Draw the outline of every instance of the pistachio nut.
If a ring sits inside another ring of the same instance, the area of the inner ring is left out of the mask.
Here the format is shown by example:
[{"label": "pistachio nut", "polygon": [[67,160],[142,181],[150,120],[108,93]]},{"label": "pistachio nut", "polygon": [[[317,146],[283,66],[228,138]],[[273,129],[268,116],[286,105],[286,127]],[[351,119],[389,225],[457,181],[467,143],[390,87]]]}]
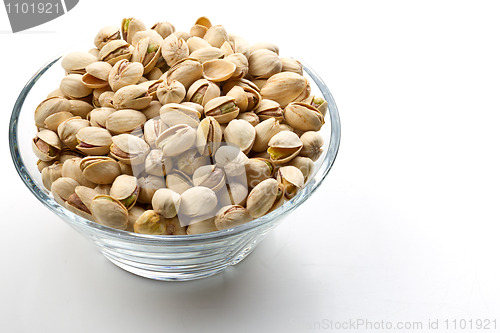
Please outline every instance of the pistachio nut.
[{"label": "pistachio nut", "polygon": [[187,106],[175,103],[170,103],[164,105],[160,110],[160,117],[162,121],[168,126],[172,127],[176,125],[188,125],[194,128],[198,126],[201,116],[199,112],[192,108]]},{"label": "pistachio nut", "polygon": [[35,137],[32,141],[32,147],[33,151],[38,158],[43,161],[51,161],[57,158],[57,156],[61,148],[61,142],[59,138],[55,132],[48,130],[42,130],[37,133]]},{"label": "pistachio nut", "polygon": [[114,94],[116,94],[112,91],[106,91],[99,95],[98,101],[95,105],[98,107],[107,107],[114,108],[113,102]]},{"label": "pistachio nut", "polygon": [[112,184],[116,177],[118,177],[121,173],[120,167],[117,162],[113,159],[109,157],[103,156],[89,156],[84,158],[80,162],[79,167],[81,171],[84,178],[88,181],[92,182],[96,184]]},{"label": "pistachio nut", "polygon": [[300,139],[303,143],[303,147],[301,150],[299,155],[305,157],[309,157],[314,161],[318,160],[321,155],[323,151],[321,147],[323,146],[324,140],[320,133],[313,131],[308,131],[301,135]]},{"label": "pistachio nut", "polygon": [[168,85],[167,82],[163,81],[160,83],[157,89],[157,95],[158,99],[162,104],[175,103],[180,103],[184,98],[186,94],[186,87],[178,81],[174,80]]},{"label": "pistachio nut", "polygon": [[[161,45],[163,40],[160,36],[160,40],[150,37],[144,37],[138,41],[132,54],[131,60],[138,63],[142,64],[144,68],[144,74],[149,73],[154,67],[158,61],[161,55]],[[138,32],[135,37],[136,39],[139,34]]]},{"label": "pistachio nut", "polygon": [[95,37],[94,41],[94,45],[100,50],[101,49],[109,42],[113,40],[119,40],[121,37],[119,28],[114,26],[105,26],[99,31]]},{"label": "pistachio nut", "polygon": [[189,49],[188,45],[185,40],[181,38],[177,38],[176,34],[171,34],[165,38],[161,45],[161,53],[167,64],[171,67],[178,62],[183,59],[187,58],[189,55]]},{"label": "pistachio nut", "polygon": [[128,221],[126,230],[129,231],[134,231],[134,225],[137,220],[145,211],[145,209],[141,207],[137,206],[133,206],[129,211],[128,209]]},{"label": "pistachio nut", "polygon": [[134,222],[134,232],[142,234],[159,235],[164,235],[166,232],[166,225],[163,218],[157,213],[153,210],[147,210]]},{"label": "pistachio nut", "polygon": [[205,106],[207,102],[215,98],[220,96],[220,88],[216,84],[205,79],[200,79],[193,83],[189,88],[186,95],[186,100],[195,103]]},{"label": "pistachio nut", "polygon": [[304,131],[319,131],[324,123],[324,118],[322,114],[312,105],[300,102],[294,102],[287,105],[287,106],[284,110],[284,114],[286,123],[293,127],[294,129]]},{"label": "pistachio nut", "polygon": [[57,161],[56,162],[46,167],[41,170],[41,175],[42,183],[46,189],[50,191],[52,183],[59,178],[62,177],[62,164]]},{"label": "pistachio nut", "polygon": [[216,208],[217,204],[217,198],[213,190],[209,188],[202,186],[195,186],[184,191],[181,195],[181,200],[179,208],[179,213],[188,217],[194,217],[203,216],[208,214]]},{"label": "pistachio nut", "polygon": [[154,24],[151,29],[154,30],[160,34],[163,39],[164,39],[170,35],[171,34],[175,32],[175,28],[171,23],[167,22],[158,22]]},{"label": "pistachio nut", "polygon": [[304,185],[304,177],[303,173],[299,169],[294,166],[283,166],[278,169],[276,178],[278,182],[282,184],[284,188],[284,192],[285,198],[290,199],[294,197],[297,193]]},{"label": "pistachio nut", "polygon": [[159,117],[155,117],[146,121],[144,125],[144,140],[153,148],[157,147],[156,146],[156,140],[161,133],[168,128],[166,124],[162,122],[160,118]]},{"label": "pistachio nut", "polygon": [[227,96],[235,97],[235,104],[239,107],[241,112],[250,111],[254,110],[260,103],[261,99],[259,92],[252,88],[244,86],[236,85],[227,92]]},{"label": "pistachio nut", "polygon": [[153,99],[154,100],[158,100],[158,98],[157,93],[160,86],[164,81],[163,79],[159,79],[155,81],[146,81],[139,84],[140,85],[145,87],[148,89],[148,93]]},{"label": "pistachio nut", "polygon": [[65,71],[70,74],[85,74],[85,67],[99,60],[93,55],[86,52],[73,52],[66,55],[62,58],[61,64]]},{"label": "pistachio nut", "polygon": [[199,112],[202,117],[204,116],[204,107],[201,105],[196,103],[190,102],[181,102],[180,104],[184,106],[187,106],[194,109]]},{"label": "pistachio nut", "polygon": [[76,137],[79,143],[76,148],[88,155],[105,155],[109,153],[109,147],[112,143],[111,139],[111,135],[108,130],[102,128],[96,127],[83,127],[77,132]]},{"label": "pistachio nut", "polygon": [[109,42],[103,46],[99,53],[99,60],[107,62],[112,65],[123,59],[130,59],[132,55],[131,45],[124,40],[113,40]]},{"label": "pistachio nut", "polygon": [[149,145],[142,139],[130,134],[120,134],[112,137],[112,143],[110,147],[110,155],[118,160],[130,165],[135,165],[143,163],[150,150]]},{"label": "pistachio nut", "polygon": [[157,190],[153,196],[151,204],[152,204],[153,210],[165,218],[172,218],[176,216],[179,209],[181,199],[181,195],[172,190],[165,188],[161,189]]},{"label": "pistachio nut", "polygon": [[117,62],[112,68],[109,73],[108,77],[108,81],[110,86],[115,92],[124,87],[130,85],[134,85],[138,83],[144,72],[144,66],[139,62],[129,62],[126,58]]},{"label": "pistachio nut", "polygon": [[302,173],[304,177],[304,183],[306,183],[312,174],[314,170],[314,163],[311,159],[307,157],[298,156],[293,159],[287,164],[295,167],[299,169]]},{"label": "pistachio nut", "polygon": [[202,166],[210,164],[210,157],[200,154],[197,149],[189,149],[176,157],[176,165],[178,170],[181,170],[188,175],[193,175],[196,169]]},{"label": "pistachio nut", "polygon": [[254,127],[248,122],[244,120],[240,119],[232,119],[228,124],[224,132],[224,136],[226,143],[234,145],[239,147],[244,154],[248,154],[252,148],[255,141],[256,135],[256,131]]},{"label": "pistachio nut", "polygon": [[152,96],[148,95],[148,88],[138,85],[130,85],[119,89],[113,96],[113,104],[116,109],[131,109],[140,110],[145,108],[149,105],[152,100]]},{"label": "pistachio nut", "polygon": [[271,118],[275,119],[280,122],[284,120],[284,115],[283,110],[278,103],[272,100],[266,99],[262,99],[259,105],[255,110],[255,113],[259,116],[259,120],[264,121]]},{"label": "pistachio nut", "polygon": [[196,131],[191,126],[184,124],[180,124],[169,128],[160,134],[156,141],[156,146],[161,149],[166,156],[176,156],[186,151],[192,147],[195,142],[196,138]]},{"label": "pistachio nut", "polygon": [[214,222],[214,218],[212,217],[213,218],[208,218],[198,222],[189,224],[189,225],[186,230],[187,235],[193,235],[206,233],[218,231],[216,227]]},{"label": "pistachio nut", "polygon": [[82,76],[82,81],[85,86],[89,88],[94,89],[106,88],[108,85],[108,78],[111,71],[112,67],[109,63],[101,61],[97,61],[85,67],[86,73]]},{"label": "pistachio nut", "polygon": [[89,121],[78,117],[73,117],[66,120],[59,124],[57,131],[58,135],[62,142],[72,149],[75,149],[78,144],[78,140],[76,137],[77,132],[82,128],[87,127],[90,125]]},{"label": "pistachio nut", "polygon": [[219,124],[214,117],[208,116],[202,120],[197,128],[196,143],[199,153],[205,156],[213,156],[214,154],[219,148],[222,141],[222,132],[221,128]]},{"label": "pistachio nut", "polygon": [[253,45],[249,48],[249,52],[250,54],[257,50],[260,50],[265,49],[273,52],[277,55],[279,55],[279,48],[276,44],[264,42],[260,42]]},{"label": "pistachio nut", "polygon": [[203,38],[212,46],[215,47],[220,48],[225,41],[228,41],[229,38],[225,29],[222,25],[216,25],[210,27],[205,34]]},{"label": "pistachio nut", "polygon": [[34,117],[36,126],[41,128],[45,127],[45,122],[46,118],[52,115],[57,113],[70,111],[70,103],[65,97],[55,97],[47,98],[39,104],[35,110]]},{"label": "pistachio nut", "polygon": [[196,59],[202,63],[202,64],[208,61],[222,58],[224,55],[222,50],[218,48],[210,46],[206,47],[200,48],[192,52],[189,57],[195,59]]},{"label": "pistachio nut", "polygon": [[250,221],[253,220],[248,210],[244,207],[237,205],[228,205],[230,206],[225,206],[220,209],[216,214],[214,222],[218,230],[222,230],[232,228]]},{"label": "pistachio nut", "polygon": [[270,160],[262,158],[250,158],[247,162],[245,166],[246,171],[247,183],[250,188],[253,188],[261,182],[267,179],[272,178],[274,174],[275,168],[274,164]]},{"label": "pistachio nut", "polygon": [[226,179],[224,171],[220,168],[214,165],[205,165],[196,169],[193,174],[193,182],[194,186],[200,186],[207,187],[216,192],[226,185]]},{"label": "pistachio nut", "polygon": [[206,33],[208,29],[208,28],[202,25],[196,24],[192,27],[191,26],[190,32],[189,32],[191,36],[195,36],[201,38],[203,38]]},{"label": "pistachio nut", "polygon": [[162,177],[166,176],[167,173],[171,170],[173,166],[173,162],[170,158],[166,157],[160,149],[152,149],[146,158],[144,164],[144,166],[146,173],[157,176]]},{"label": "pistachio nut", "polygon": [[303,67],[301,63],[297,60],[290,58],[280,58],[282,65],[282,72],[292,72],[296,73],[300,75],[303,75]]},{"label": "pistachio nut", "polygon": [[83,76],[80,74],[69,74],[62,79],[59,88],[64,95],[71,98],[82,98],[87,96],[92,93],[92,89],[85,86],[82,80]]},{"label": "pistachio nut", "polygon": [[228,177],[233,177],[245,174],[245,165],[248,159],[248,158],[238,147],[230,145],[223,145],[216,151],[215,156],[216,165],[224,170]]},{"label": "pistachio nut", "polygon": [[172,170],[166,177],[166,187],[174,191],[179,194],[181,194],[193,186],[192,182],[190,177],[182,171],[178,170]]},{"label": "pistachio nut", "polygon": [[121,230],[126,230],[128,223],[128,212],[126,208],[120,201],[110,196],[106,195],[97,195],[92,201],[90,208],[90,210],[95,219],[96,222],[105,226]]},{"label": "pistachio nut", "polygon": [[230,43],[232,43],[235,53],[240,53],[247,57],[247,59],[250,54],[250,45],[245,39],[240,36],[234,35],[235,34],[230,34],[228,35]]},{"label": "pistachio nut", "polygon": [[146,30],[146,26],[145,25],[141,20],[133,18],[125,18],[122,20],[121,27],[122,35],[124,40],[128,43],[132,43],[134,36],[137,32]]},{"label": "pistachio nut", "polygon": [[318,96],[309,96],[309,97],[303,100],[303,103],[309,104],[311,105],[320,111],[323,116],[325,116],[328,109],[328,102],[325,101],[322,97]]},{"label": "pistachio nut", "polygon": [[265,180],[261,182],[251,190],[248,196],[247,201],[246,207],[248,211],[252,218],[258,218],[266,214],[272,210],[282,199],[284,195],[283,192],[283,187],[279,184],[277,180],[271,178]]},{"label": "pistachio nut", "polygon": [[238,79],[243,77],[247,75],[249,70],[249,65],[247,57],[244,54],[240,53],[234,53],[225,57],[224,59],[231,62],[235,64],[236,68],[231,78],[232,79]]},{"label": "pistachio nut", "polygon": [[140,189],[138,201],[141,203],[150,204],[153,196],[157,190],[164,188],[166,186],[164,177],[160,177],[151,175],[146,175],[139,178],[138,182]]},{"label": "pistachio nut", "polygon": [[56,202],[65,207],[65,201],[75,192],[75,188],[80,185],[77,181],[71,178],[67,177],[60,177],[53,182],[51,186],[51,192]]},{"label": "pistachio nut", "polygon": [[135,204],[138,198],[139,190],[138,181],[136,177],[122,174],[115,179],[112,184],[109,195],[118,200],[128,209],[132,208]]},{"label": "pistachio nut", "polygon": [[298,155],[303,146],[303,144],[298,136],[294,132],[286,131],[281,131],[273,136],[270,140],[268,145],[269,147],[267,150],[270,156],[271,161],[277,164],[283,164],[288,162]]},{"label": "pistachio nut", "polygon": [[306,78],[296,73],[290,72],[284,72],[273,75],[269,78],[260,92],[263,99],[269,99],[278,103],[283,108],[293,101],[300,100],[307,97],[307,93],[310,89],[309,84]]},{"label": "pistachio nut", "polygon": [[100,107],[102,108],[97,108],[92,110],[88,115],[90,126],[104,128],[106,128],[106,122],[110,115],[116,111],[114,108],[106,107]]},{"label": "pistachio nut", "polygon": [[151,29],[146,29],[148,30],[139,31],[135,34],[130,44],[135,48],[137,48],[139,43],[143,40],[149,38],[149,43],[150,43],[159,47],[163,41],[163,39],[160,34],[156,31]]},{"label": "pistachio nut", "polygon": [[109,115],[106,121],[106,128],[110,133],[114,135],[119,134],[130,133],[137,129],[139,129],[143,126],[146,121],[146,116],[142,112],[134,110],[128,109],[124,109],[113,112]]},{"label": "pistachio nut", "polygon": [[202,77],[202,66],[200,62],[196,59],[190,58],[186,58],[181,60],[176,63],[170,68],[166,74],[167,83],[171,83],[172,81],[176,80],[183,84],[186,89],[187,90],[194,82]]},{"label": "pistachio nut", "polygon": [[204,78],[213,82],[220,82],[225,81],[232,77],[236,69],[236,65],[233,62],[221,59],[211,60],[207,61],[202,64],[203,74]]},{"label": "pistachio nut", "polygon": [[61,172],[62,177],[68,177],[73,179],[77,181],[81,185],[94,188],[96,185],[95,183],[87,179],[84,175],[80,167],[82,159],[77,157],[66,160],[62,165]]},{"label": "pistachio nut", "polygon": [[147,107],[141,110],[148,120],[157,117],[159,117],[159,111],[162,106],[162,104],[158,101],[153,100]]},{"label": "pistachio nut", "polygon": [[247,111],[249,112],[244,112],[240,113],[236,119],[241,119],[246,121],[255,127],[255,126],[259,124],[260,121],[258,116],[252,111]]},{"label": "pistachio nut", "polygon": [[72,212],[91,221],[95,221],[89,208],[94,197],[99,194],[94,190],[85,186],[76,186],[74,191],[65,202],[65,207]]},{"label": "pistachio nut", "polygon": [[256,78],[269,78],[275,74],[280,73],[282,69],[282,64],[278,55],[274,52],[267,49],[259,49],[252,52],[248,58],[249,68],[249,74]]},{"label": "pistachio nut", "polygon": [[181,226],[178,217],[172,217],[174,218],[169,218],[165,219],[166,229],[166,235],[187,235],[186,229],[188,228]]},{"label": "pistachio nut", "polygon": [[200,49],[212,47],[208,42],[203,39],[203,37],[199,38],[201,37],[193,35],[186,42],[190,54]]},{"label": "pistachio nut", "polygon": [[237,117],[239,113],[239,109],[235,102],[235,98],[230,96],[220,96],[212,99],[205,104],[204,108],[204,112],[206,116],[211,116],[221,124],[224,124],[229,122]]},{"label": "pistachio nut", "polygon": [[267,150],[270,139],[275,135],[280,132],[279,121],[274,118],[270,118],[263,121],[255,126],[255,142],[252,148],[253,151],[258,152],[262,152]]}]

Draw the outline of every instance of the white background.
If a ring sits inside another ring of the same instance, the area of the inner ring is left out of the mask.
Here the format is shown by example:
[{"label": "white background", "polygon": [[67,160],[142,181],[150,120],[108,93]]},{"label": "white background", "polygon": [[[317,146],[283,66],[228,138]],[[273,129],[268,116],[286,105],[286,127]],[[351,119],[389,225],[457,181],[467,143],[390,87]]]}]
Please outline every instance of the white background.
[{"label": "white background", "polygon": [[[433,319],[495,319],[500,327],[500,245],[499,238],[500,160],[499,156],[500,26],[498,1],[145,1],[81,1],[69,14],[26,32],[11,34],[4,8],[0,8],[1,143],[3,186],[1,191],[2,213],[0,232],[0,332],[278,332],[270,324],[311,323],[327,320],[415,321]],[[120,25],[121,18],[133,16],[145,20],[148,26],[159,20],[168,20],[180,30],[187,30],[201,14],[252,42],[266,41],[278,43],[282,55],[294,56],[313,67],[330,87],[340,110],[343,131],[339,155],[329,176],[317,192],[264,240],[251,256],[222,275],[200,281],[173,283],[152,281],[129,274],[108,262],[92,245],[45,208],[29,192],[15,172],[8,153],[7,126],[13,103],[23,86],[38,68],[73,44],[88,40],[90,50],[95,33],[105,24]]]}]

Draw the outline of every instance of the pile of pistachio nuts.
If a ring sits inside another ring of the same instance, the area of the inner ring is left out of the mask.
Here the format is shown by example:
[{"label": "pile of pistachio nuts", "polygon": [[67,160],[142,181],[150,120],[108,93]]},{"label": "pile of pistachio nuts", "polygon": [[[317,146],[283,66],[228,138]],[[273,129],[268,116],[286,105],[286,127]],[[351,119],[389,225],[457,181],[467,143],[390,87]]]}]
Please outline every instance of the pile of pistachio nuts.
[{"label": "pile of pistachio nuts", "polygon": [[97,33],[94,41],[95,47],[87,52],[73,52],[64,56],[61,63],[66,75],[62,78],[59,88],[50,93],[35,109],[36,135],[32,142],[43,184],[52,194],[57,202],[72,212],[97,223],[117,229],[156,235],[181,235],[205,233],[234,227],[265,215],[296,195],[312,174],[315,162],[322,153],[323,138],[320,133],[328,107],[323,98],[312,96],[309,81],[304,77],[301,63],[295,59],[279,57],[279,47],[270,43],[249,44],[244,38],[227,33],[222,25],[212,25],[209,19],[201,16],[188,32],[177,31],[169,22],[158,22],[148,29],[142,21],[134,18],[123,19],[121,27],[106,26]]}]

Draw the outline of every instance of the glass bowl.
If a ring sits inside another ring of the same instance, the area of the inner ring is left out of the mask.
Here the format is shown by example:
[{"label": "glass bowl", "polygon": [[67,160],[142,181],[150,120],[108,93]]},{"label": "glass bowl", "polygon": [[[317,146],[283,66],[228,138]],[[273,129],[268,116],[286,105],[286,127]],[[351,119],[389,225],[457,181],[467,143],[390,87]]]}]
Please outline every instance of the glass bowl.
[{"label": "glass bowl", "polygon": [[242,225],[226,230],[197,235],[175,236],[160,236],[139,234],[114,229],[98,224],[76,215],[57,203],[49,192],[43,187],[40,174],[36,166],[37,159],[31,149],[31,141],[35,133],[34,110],[50,91],[56,88],[64,74],[61,64],[61,56],[42,67],[29,81],[21,92],[14,106],[10,121],[9,140],[12,158],[18,173],[28,188],[40,202],[97,246],[100,252],[113,263],[127,271],[148,278],[160,280],[189,280],[207,277],[224,271],[227,267],[238,263],[248,255],[270,230],[277,226],[280,221],[309,198],[322,182],[331,168],[336,157],[340,141],[340,124],[338,112],[332,95],[322,80],[311,68],[304,64],[304,74],[310,81],[312,94],[322,96],[328,103],[328,111],[325,117],[325,124],[321,130],[325,142],[323,155],[315,164],[315,171],[304,188],[291,200],[267,215]]}]

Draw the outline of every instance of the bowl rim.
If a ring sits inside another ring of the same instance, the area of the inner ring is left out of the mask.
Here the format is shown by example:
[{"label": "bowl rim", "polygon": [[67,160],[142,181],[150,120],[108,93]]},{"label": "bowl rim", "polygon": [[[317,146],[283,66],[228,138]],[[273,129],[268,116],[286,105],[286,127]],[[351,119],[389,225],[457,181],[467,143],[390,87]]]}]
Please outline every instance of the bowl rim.
[{"label": "bowl rim", "polygon": [[261,217],[241,225],[227,229],[208,233],[192,235],[151,235],[119,230],[93,222],[71,212],[56,202],[39,187],[26,168],[21,156],[18,143],[18,121],[26,98],[33,87],[43,74],[63,57],[58,56],[41,67],[26,84],[17,98],[12,111],[9,126],[9,144],[11,156],[17,172],[24,183],[36,198],[45,206],[64,220],[84,227],[90,227],[99,233],[103,233],[110,237],[116,237],[136,242],[154,243],[211,241],[230,236],[244,233],[264,226],[299,207],[321,184],[330,171],[337,156],[341,138],[341,128],[338,110],[334,99],[329,89],[320,77],[306,64],[301,62],[304,70],[315,83],[328,104],[327,114],[330,121],[330,137],[323,161],[314,175],[300,193],[277,209]]}]

